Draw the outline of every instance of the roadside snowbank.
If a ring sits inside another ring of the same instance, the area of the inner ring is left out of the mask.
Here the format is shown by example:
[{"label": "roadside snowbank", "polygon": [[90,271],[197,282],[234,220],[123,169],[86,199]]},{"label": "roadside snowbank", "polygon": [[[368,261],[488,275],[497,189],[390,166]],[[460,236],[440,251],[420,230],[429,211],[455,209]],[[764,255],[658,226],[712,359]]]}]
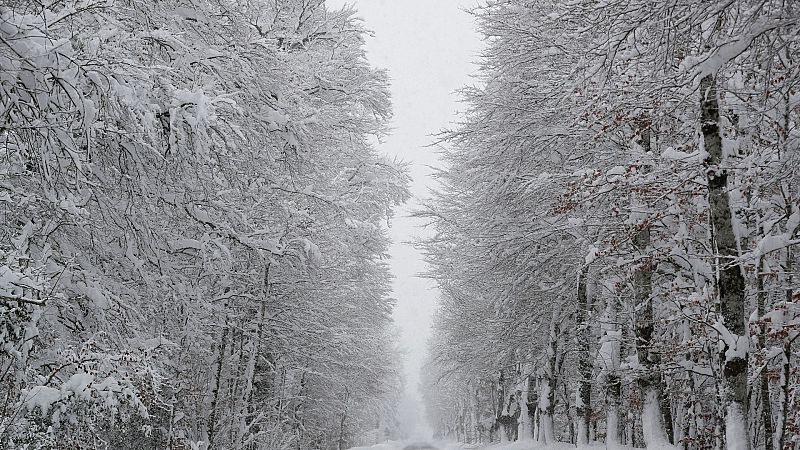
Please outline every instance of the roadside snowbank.
[{"label": "roadside snowbank", "polygon": [[[443,450],[477,449],[486,450],[634,450],[634,447],[619,445],[607,445],[601,442],[596,442],[589,445],[576,447],[575,445],[567,443],[542,444],[535,441],[517,441],[512,443],[496,444],[485,446],[479,446],[463,444],[459,446],[453,443],[451,447],[445,446]],[[667,444],[662,445],[650,446],[646,450],[678,450],[677,447]]]},{"label": "roadside snowbank", "polygon": [[[593,443],[587,446],[576,447],[575,445],[567,443],[543,444],[533,441],[516,441],[516,442],[483,446],[476,444],[450,443],[442,442],[431,442],[431,444],[437,447],[441,450],[468,450],[472,449],[477,450],[635,450],[631,446],[608,446],[601,442]],[[395,441],[368,447],[354,447],[349,450],[403,450],[405,446],[410,444],[410,442],[399,442]],[[666,444],[665,445],[653,446],[648,447],[648,450],[678,450],[676,447]]]}]

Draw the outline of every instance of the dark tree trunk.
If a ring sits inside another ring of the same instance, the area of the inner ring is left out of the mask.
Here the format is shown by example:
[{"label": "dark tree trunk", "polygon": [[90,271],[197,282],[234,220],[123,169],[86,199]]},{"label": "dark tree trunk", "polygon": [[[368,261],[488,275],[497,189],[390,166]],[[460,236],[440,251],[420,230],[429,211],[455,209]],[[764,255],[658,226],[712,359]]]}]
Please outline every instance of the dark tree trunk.
[{"label": "dark tree trunk", "polygon": [[[764,443],[766,450],[774,448],[773,436],[774,434],[772,420],[772,406],[770,400],[769,379],[767,367],[761,369],[759,385],[760,391],[761,412],[764,429]],[[763,257],[758,259],[756,279],[757,281],[757,314],[760,319],[766,314],[766,295],[764,283],[765,272]],[[759,347],[763,352],[766,348],[766,342],[767,328],[766,324],[762,324],[760,328],[758,339]]]},{"label": "dark tree trunk", "polygon": [[[731,424],[726,424],[727,434],[738,433],[747,433],[748,398],[747,387],[748,356],[746,352],[747,330],[747,318],[745,312],[745,283],[740,266],[734,261],[738,256],[737,243],[733,228],[728,189],[728,171],[722,164],[722,142],[719,125],[719,109],[715,76],[707,75],[700,81],[702,130],[707,158],[705,162],[708,183],[711,220],[719,261],[717,285],[722,322],[726,328],[741,344],[733,343],[728,340],[724,342],[720,354],[723,372],[723,399],[727,418],[737,420],[735,427],[743,427],[736,430],[731,429]],[[743,448],[749,448],[749,438],[738,444]],[[738,348],[729,348],[734,345]]]},{"label": "dark tree trunk", "polygon": [[505,400],[505,395],[504,382],[505,380],[503,371],[501,370],[498,377],[497,392],[498,396],[496,400],[497,409],[495,414],[497,431],[501,442],[505,442],[507,437],[506,432],[506,427],[501,418],[504,410]]},{"label": "dark tree trunk", "polygon": [[214,386],[212,392],[212,397],[208,425],[208,433],[209,443],[213,445],[216,425],[216,417],[219,395],[219,391],[221,383],[221,378],[225,355],[227,339],[229,329],[228,329],[227,323],[222,332],[214,380]]},{"label": "dark tree trunk", "polygon": [[[645,222],[637,224],[638,229],[634,230],[633,243],[634,249],[639,258],[639,263],[634,272],[633,281],[635,308],[635,327],[637,358],[643,369],[637,379],[644,401],[644,407],[658,408],[658,412],[649,412],[658,423],[654,423],[649,433],[645,433],[644,438],[648,445],[666,440],[671,444],[673,443],[672,420],[669,398],[665,396],[660,364],[660,355],[653,351],[653,338],[655,327],[652,293],[652,280],[654,269],[654,263],[649,253],[651,244],[651,229],[648,217]],[[651,121],[646,117],[639,123],[639,144],[646,155],[651,152]]]},{"label": "dark tree trunk", "polygon": [[787,418],[789,413],[788,408],[790,400],[790,387],[789,387],[791,371],[791,341],[787,340],[783,346],[783,363],[781,372],[780,409],[780,420],[777,425],[778,435],[776,449],[781,450],[785,448]]},{"label": "dark tree trunk", "polygon": [[[785,448],[786,442],[786,426],[788,419],[788,409],[790,398],[790,387],[789,387],[791,371],[792,341],[791,334],[783,339],[785,339],[783,346],[783,362],[781,370],[780,411],[780,420],[776,425],[777,437],[776,450],[781,450]],[[788,305],[794,301],[793,296],[792,277],[793,271],[793,260],[792,247],[786,247],[786,260],[784,266],[784,271],[786,274],[786,281],[785,300]],[[787,206],[786,211],[787,217],[791,216],[792,212],[791,206]],[[790,232],[793,234],[797,232],[796,230]],[[786,205],[792,205],[788,201]]]},{"label": "dark tree trunk", "polygon": [[547,360],[545,365],[543,377],[540,381],[540,397],[537,407],[537,416],[539,428],[539,440],[549,444],[555,442],[554,421],[554,414],[556,403],[556,394],[559,369],[558,364],[558,344],[560,333],[560,326],[557,313],[554,311],[552,315],[548,336],[548,341]]},{"label": "dark tree trunk", "polygon": [[577,291],[576,338],[576,346],[578,354],[578,379],[576,397],[577,440],[578,444],[589,444],[589,438],[591,411],[591,383],[593,367],[593,363],[590,351],[589,312],[590,308],[587,290],[588,265],[584,265],[580,272]]}]

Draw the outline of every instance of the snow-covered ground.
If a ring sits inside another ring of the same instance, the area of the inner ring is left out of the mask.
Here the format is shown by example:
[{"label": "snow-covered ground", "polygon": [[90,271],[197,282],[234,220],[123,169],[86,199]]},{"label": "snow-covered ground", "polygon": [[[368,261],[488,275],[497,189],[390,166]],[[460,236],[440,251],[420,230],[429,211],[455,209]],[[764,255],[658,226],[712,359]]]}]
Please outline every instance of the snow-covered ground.
[{"label": "snow-covered ground", "polygon": [[440,450],[459,450],[463,449],[462,444],[437,442],[433,441],[387,441],[389,442],[366,447],[354,447],[349,450],[403,450],[408,446],[412,444],[423,443],[427,443]]},{"label": "snow-covered ground", "polygon": [[[502,444],[485,445],[430,441],[432,442],[426,442],[439,450],[466,450],[471,449],[502,450],[562,450],[575,449],[574,445],[560,443],[555,445],[544,445],[534,442],[518,442]],[[367,447],[354,447],[349,450],[404,450],[408,445],[419,443],[423,443],[424,441],[392,441]]]},{"label": "snow-covered ground", "polygon": [[[470,449],[501,450],[576,450],[575,446],[568,443],[544,444],[533,441],[529,441],[525,442],[519,441],[511,443],[487,445],[469,444],[432,441],[428,443],[439,450],[466,450]],[[355,447],[349,450],[404,450],[408,445],[419,442],[404,441],[402,442],[397,441],[392,441],[368,447]],[[626,450],[632,450],[632,447],[622,446],[608,446],[601,442],[596,442],[588,446],[580,447],[584,450],[599,450],[603,449]],[[655,447],[656,450],[676,450],[676,447],[666,445],[664,446]]]},{"label": "snow-covered ground", "polygon": [[[415,444],[421,444],[426,443],[434,447],[439,450],[456,450],[471,449],[486,448],[481,446],[448,442],[414,440],[410,441],[391,441],[384,443],[366,447],[354,447],[349,450],[403,450],[408,446]],[[505,450],[505,448],[498,448],[498,450]],[[490,449],[495,450],[495,446]]]}]

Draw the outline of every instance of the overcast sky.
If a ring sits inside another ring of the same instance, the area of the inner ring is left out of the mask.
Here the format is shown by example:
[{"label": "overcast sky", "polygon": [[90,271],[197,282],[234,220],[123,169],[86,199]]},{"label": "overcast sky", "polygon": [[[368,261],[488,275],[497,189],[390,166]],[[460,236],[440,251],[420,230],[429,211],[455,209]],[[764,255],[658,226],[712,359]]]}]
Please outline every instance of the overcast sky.
[{"label": "overcast sky", "polygon": [[[378,149],[384,153],[398,156],[411,164],[412,192],[417,198],[426,198],[432,183],[429,166],[440,167],[435,151],[427,146],[433,141],[431,135],[449,126],[455,120],[457,111],[463,107],[454,91],[472,82],[469,76],[473,72],[481,47],[473,18],[463,10],[476,5],[474,0],[325,0],[330,9],[340,9],[345,3],[355,5],[368,28],[374,32],[374,37],[367,39],[368,58],[373,66],[389,70],[394,109],[393,132]],[[415,200],[399,211],[390,231],[394,244],[391,249],[392,268],[395,275],[394,296],[398,299],[394,317],[402,332],[402,345],[408,352],[406,363],[406,382],[411,405],[407,405],[406,415],[422,415],[417,389],[420,364],[424,355],[437,293],[431,282],[414,276],[425,269],[421,254],[406,242],[425,233],[417,221],[406,216],[419,202]]]}]

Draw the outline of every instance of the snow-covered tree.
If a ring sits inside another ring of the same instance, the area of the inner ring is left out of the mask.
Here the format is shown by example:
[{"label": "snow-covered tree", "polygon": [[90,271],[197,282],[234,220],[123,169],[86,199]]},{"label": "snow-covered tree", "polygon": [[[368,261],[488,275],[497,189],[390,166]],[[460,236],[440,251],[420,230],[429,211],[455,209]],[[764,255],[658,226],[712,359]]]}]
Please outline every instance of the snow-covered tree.
[{"label": "snow-covered tree", "polygon": [[0,272],[3,412],[0,416],[0,442],[11,447],[34,443],[41,448],[119,448],[211,446],[228,448],[334,446],[374,427],[373,417],[391,418],[401,382],[391,320],[390,277],[385,261],[389,242],[385,228],[393,207],[406,200],[408,179],[403,165],[375,153],[369,137],[383,135],[391,113],[386,74],[369,67],[363,47],[364,30],[350,8],[329,12],[321,1],[235,2],[216,0],[123,1],[73,0],[53,2],[6,2],[0,9],[0,131],[3,216]]},{"label": "snow-covered tree", "polygon": [[[507,364],[523,364],[538,381],[538,416],[533,417],[537,439],[582,442],[605,437],[606,442],[659,446],[673,444],[689,448],[785,448],[792,430],[791,395],[796,376],[797,230],[797,71],[790,69],[798,54],[798,5],[781,2],[629,2],[552,2],[513,0],[490,2],[474,11],[488,44],[479,72],[481,86],[463,90],[470,107],[457,128],[441,136],[447,168],[440,173],[441,189],[419,214],[430,219],[437,234],[423,244],[443,294],[440,316],[456,318],[477,307],[500,319],[497,326],[476,328],[482,346],[459,345],[460,324],[453,320],[437,320],[436,370],[450,370],[443,384],[474,372],[454,366],[454,361],[473,361],[489,347],[502,358],[488,362],[482,373],[498,373]],[[456,303],[446,300],[453,291],[465,300]],[[564,358],[573,370],[563,372]]]}]

